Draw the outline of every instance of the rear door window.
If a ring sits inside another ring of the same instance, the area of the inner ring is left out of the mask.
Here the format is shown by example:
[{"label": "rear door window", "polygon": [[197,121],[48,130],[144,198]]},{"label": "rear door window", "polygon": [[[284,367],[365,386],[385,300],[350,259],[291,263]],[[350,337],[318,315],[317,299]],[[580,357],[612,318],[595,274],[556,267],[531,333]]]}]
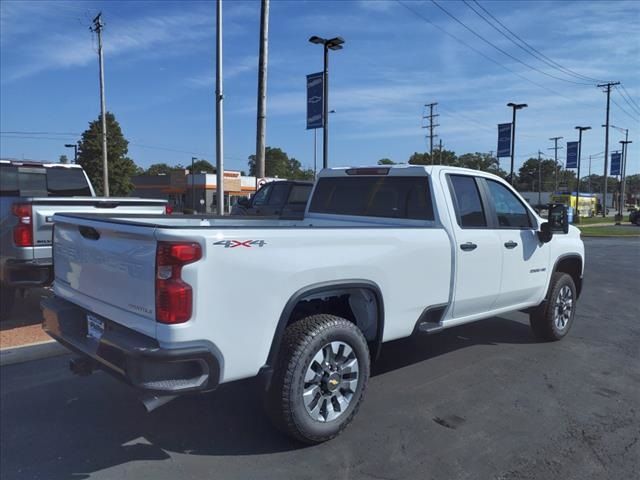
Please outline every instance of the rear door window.
[{"label": "rear door window", "polygon": [[278,182],[272,187],[272,191],[268,201],[268,206],[280,206],[284,204],[286,200],[288,193],[290,185],[288,183]]},{"label": "rear door window", "polygon": [[411,219],[422,220],[434,220],[434,215],[430,189],[427,177],[373,177],[330,177],[320,179],[313,196],[309,210],[313,213],[319,213],[358,216]]},{"label": "rear door window", "polygon": [[306,204],[310,195],[312,189],[312,185],[293,185],[290,192],[289,197],[288,204]]},{"label": "rear door window", "polygon": [[476,181],[474,177],[466,175],[449,175],[451,185],[453,192],[457,221],[460,227],[465,228],[479,228],[486,227],[487,223],[485,213]]}]

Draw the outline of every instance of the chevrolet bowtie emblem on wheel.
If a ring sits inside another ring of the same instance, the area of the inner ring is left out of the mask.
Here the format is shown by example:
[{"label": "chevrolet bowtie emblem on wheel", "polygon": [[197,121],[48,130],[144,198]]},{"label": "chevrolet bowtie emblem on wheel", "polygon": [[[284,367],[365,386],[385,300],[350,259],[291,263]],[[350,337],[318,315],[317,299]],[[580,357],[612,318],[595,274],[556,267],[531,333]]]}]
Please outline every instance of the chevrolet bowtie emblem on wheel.
[{"label": "chevrolet bowtie emblem on wheel", "polygon": [[337,379],[330,379],[328,383],[332,386],[336,386],[339,383]]}]

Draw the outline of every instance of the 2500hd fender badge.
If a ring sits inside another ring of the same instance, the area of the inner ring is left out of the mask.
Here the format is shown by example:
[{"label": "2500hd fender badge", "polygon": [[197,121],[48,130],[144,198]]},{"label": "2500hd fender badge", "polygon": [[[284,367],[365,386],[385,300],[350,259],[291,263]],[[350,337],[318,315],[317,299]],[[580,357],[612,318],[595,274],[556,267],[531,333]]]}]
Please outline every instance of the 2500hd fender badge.
[{"label": "2500hd fender badge", "polygon": [[248,248],[257,247],[263,247],[267,243],[263,240],[248,240],[244,241],[236,240],[221,240],[221,241],[214,242],[213,246],[214,245],[218,245],[226,247],[224,248],[229,248],[244,247]]}]

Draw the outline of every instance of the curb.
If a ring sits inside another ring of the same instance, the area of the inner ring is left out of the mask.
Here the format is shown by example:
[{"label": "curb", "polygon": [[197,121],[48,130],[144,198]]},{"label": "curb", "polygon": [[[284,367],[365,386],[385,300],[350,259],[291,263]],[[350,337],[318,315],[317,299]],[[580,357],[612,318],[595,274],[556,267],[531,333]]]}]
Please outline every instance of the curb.
[{"label": "curb", "polygon": [[70,351],[54,340],[43,341],[21,346],[4,348],[0,350],[0,367],[15,364],[57,356],[68,353]]}]

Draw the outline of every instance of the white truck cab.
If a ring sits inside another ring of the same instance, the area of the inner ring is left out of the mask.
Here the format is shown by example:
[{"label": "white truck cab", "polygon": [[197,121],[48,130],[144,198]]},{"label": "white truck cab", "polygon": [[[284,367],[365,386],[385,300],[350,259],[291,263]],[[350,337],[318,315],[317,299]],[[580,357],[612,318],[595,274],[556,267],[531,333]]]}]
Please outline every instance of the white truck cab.
[{"label": "white truck cab", "polygon": [[[54,242],[55,298],[43,300],[44,328],[54,338],[80,355],[72,368],[82,374],[99,367],[110,371],[143,392],[151,408],[179,394],[212,390],[221,383],[258,376],[263,383],[269,412],[277,426],[302,442],[315,443],[333,438],[352,420],[362,399],[371,365],[385,342],[415,334],[430,334],[455,326],[516,310],[529,311],[533,333],[542,340],[560,340],[571,329],[582,280],[585,253],[578,229],[568,225],[563,206],[552,206],[548,221],[540,217],[505,180],[487,173],[454,167],[405,165],[325,169],[318,177],[302,220],[245,219],[204,216],[167,217],[146,215],[56,215]],[[236,286],[254,284],[248,302],[246,289]]]}]

